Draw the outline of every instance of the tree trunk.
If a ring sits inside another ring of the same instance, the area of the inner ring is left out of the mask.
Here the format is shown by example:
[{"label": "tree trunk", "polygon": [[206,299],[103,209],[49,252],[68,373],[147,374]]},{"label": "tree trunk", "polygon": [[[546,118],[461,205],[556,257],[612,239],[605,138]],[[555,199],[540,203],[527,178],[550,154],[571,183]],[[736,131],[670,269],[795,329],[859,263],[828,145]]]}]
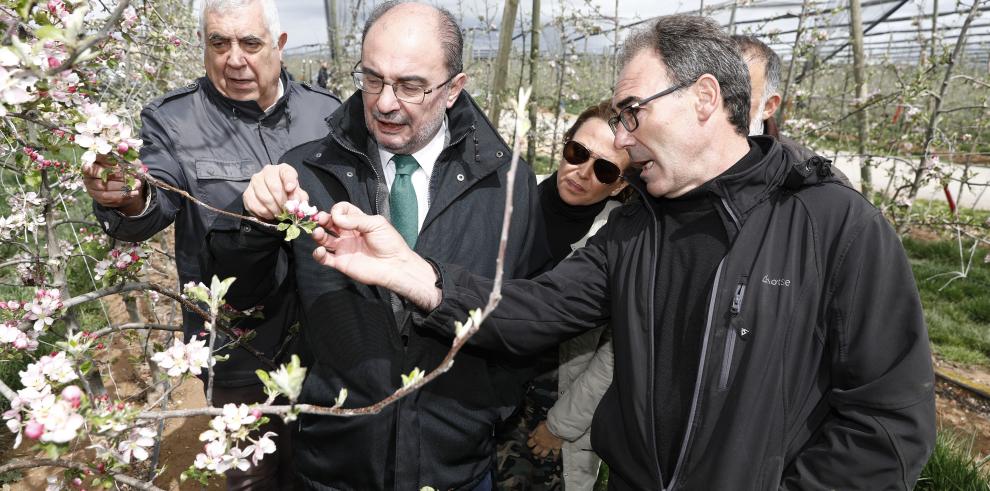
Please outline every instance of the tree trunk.
[{"label": "tree trunk", "polygon": [[791,54],[791,58],[788,68],[786,80],[783,92],[778,121],[780,128],[785,124],[788,105],[791,104],[790,95],[790,91],[794,76],[794,67],[796,63],[799,50],[804,23],[811,0],[803,0],[802,6]]},{"label": "tree trunk", "polygon": [[336,0],[324,0],[325,12],[327,27],[327,41],[330,53],[331,59],[335,65],[339,65],[339,48],[337,32],[337,4]]},{"label": "tree trunk", "polygon": [[540,133],[537,126],[538,120],[538,65],[540,49],[540,33],[541,25],[540,14],[541,4],[540,0],[532,0],[531,38],[529,68],[529,84],[532,90],[529,105],[529,109],[530,133],[527,144],[527,162],[532,166],[536,163],[537,142],[537,138]]},{"label": "tree trunk", "polygon": [[951,78],[955,64],[959,62],[964,52],[967,33],[972,22],[979,10],[981,2],[974,1],[957,38],[955,46],[949,59],[946,63],[945,74],[938,95],[934,96],[934,106],[931,112],[926,132],[922,155],[911,186],[909,192],[909,200],[914,200],[929,169],[930,160],[929,155],[935,136],[941,114],[941,109]]},{"label": "tree trunk", "polygon": [[[862,11],[860,0],[850,0],[850,28],[854,61],[854,76],[856,87],[856,97],[860,104],[866,104],[867,93],[865,59],[863,40]],[[871,200],[872,186],[872,180],[870,162],[866,157],[868,132],[868,111],[864,109],[857,113],[858,141],[857,152],[860,158],[861,193]]]},{"label": "tree trunk", "polygon": [[512,37],[519,0],[506,0],[503,13],[499,35],[499,46],[494,69],[494,77],[491,88],[489,104],[489,117],[494,125],[498,128],[501,109],[501,100],[505,92],[508,72],[508,64],[512,46]]},{"label": "tree trunk", "polygon": [[730,13],[730,18],[728,28],[729,33],[733,36],[736,32],[736,27],[735,22],[738,5],[738,0],[734,0]]}]

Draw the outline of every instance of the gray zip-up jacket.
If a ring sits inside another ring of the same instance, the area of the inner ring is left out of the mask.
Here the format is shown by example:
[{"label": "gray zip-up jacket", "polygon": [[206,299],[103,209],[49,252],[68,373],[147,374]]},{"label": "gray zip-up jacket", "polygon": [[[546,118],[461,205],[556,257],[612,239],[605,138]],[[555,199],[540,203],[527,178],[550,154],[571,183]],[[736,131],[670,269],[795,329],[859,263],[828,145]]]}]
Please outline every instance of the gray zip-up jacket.
[{"label": "gray zip-up jacket", "polygon": [[[265,165],[273,163],[290,148],[325,135],[329,129],[325,120],[340,104],[339,99],[322,89],[290,81],[282,71],[283,96],[266,113],[253,101],[237,101],[224,97],[205,76],[152,102],[142,110],[142,140],[141,158],[152,176],[187,192],[212,206],[222,209],[239,200],[251,177]],[[176,263],[180,285],[190,281],[210,281],[200,275],[199,255],[207,232],[217,218],[217,214],[178,195],[149,186],[149,207],[141,214],[132,218],[94,203],[95,214],[106,233],[117,239],[136,242],[148,239],[174,222]],[[251,345],[272,358],[282,341],[284,329],[294,321],[295,299],[283,295],[280,287],[263,306],[264,319],[244,319],[237,327],[256,331]],[[269,368],[245,350],[233,350],[229,359],[216,365],[215,382],[218,386],[234,387],[259,383],[254,371],[259,368]],[[203,320],[184,309],[183,321],[186,340],[202,330]]]}]

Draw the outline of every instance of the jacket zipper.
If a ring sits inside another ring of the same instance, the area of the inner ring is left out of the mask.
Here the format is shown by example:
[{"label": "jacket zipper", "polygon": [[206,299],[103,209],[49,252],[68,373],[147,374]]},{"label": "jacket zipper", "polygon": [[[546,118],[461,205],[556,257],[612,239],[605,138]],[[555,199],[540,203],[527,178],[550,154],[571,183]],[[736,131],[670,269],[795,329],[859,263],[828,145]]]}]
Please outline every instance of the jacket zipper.
[{"label": "jacket zipper", "polygon": [[[649,203],[650,196],[638,187],[633,187],[640,193],[644,206],[651,215],[654,242],[651,255],[651,262],[652,266],[648,291],[653,296],[656,282],[658,257],[656,250],[660,241],[659,223],[656,214]],[[655,472],[662,489],[663,479],[662,471],[659,460],[659,453],[656,440],[656,422],[653,418],[653,412],[651,407],[651,419],[649,440],[654,452]],[[647,387],[647,398],[648,404],[654,400],[655,368],[655,349],[651,345],[649,358],[650,364],[648,371],[649,383]],[[643,324],[651,330],[655,322],[654,303],[652,297],[647,303],[647,322]]]},{"label": "jacket zipper", "polygon": [[267,156],[269,160],[269,164],[274,164],[274,160],[273,160],[263,135],[261,122],[259,121],[256,125],[260,140]]},{"label": "jacket zipper", "polygon": [[734,323],[739,316],[746,289],[746,277],[742,277],[736,287],[730,309],[730,321],[726,331],[725,347],[723,353],[722,364],[718,388],[721,391],[727,388],[736,339],[736,333],[733,327]]},{"label": "jacket zipper", "polygon": [[[667,489],[675,489],[678,478],[693,436],[692,427],[698,411],[698,403],[701,387],[701,383],[704,377],[704,369],[707,357],[708,345],[714,317],[714,311],[717,301],[719,287],[726,258],[728,257],[728,252],[719,263],[711,290],[711,297],[707,317],[697,376],[684,438],[670,484]],[[721,198],[722,203],[737,229],[741,228],[740,223],[725,198]]]}]

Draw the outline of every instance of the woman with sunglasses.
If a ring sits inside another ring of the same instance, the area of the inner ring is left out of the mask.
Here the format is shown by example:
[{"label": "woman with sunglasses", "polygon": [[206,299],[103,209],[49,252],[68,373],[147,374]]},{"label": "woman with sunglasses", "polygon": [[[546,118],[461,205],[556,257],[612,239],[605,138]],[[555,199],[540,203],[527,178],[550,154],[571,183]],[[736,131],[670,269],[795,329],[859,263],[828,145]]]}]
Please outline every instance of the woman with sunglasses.
[{"label": "woman with sunglasses", "polygon": [[[523,438],[533,454],[527,456],[524,448],[500,459],[500,489],[560,489],[561,480],[565,491],[593,490],[601,460],[591,450],[589,430],[594,412],[612,378],[611,332],[603,326],[566,342],[541,359],[539,372],[525,400],[522,414],[528,433],[516,433],[516,439]],[[539,184],[540,203],[547,230],[547,239],[554,266],[581,246],[605,224],[610,211],[619,206],[632,191],[621,177],[629,164],[628,153],[613,147],[613,134],[606,121],[614,114],[608,100],[584,110],[564,135],[564,144],[559,169]],[[561,452],[563,456],[562,470],[560,463]]]}]

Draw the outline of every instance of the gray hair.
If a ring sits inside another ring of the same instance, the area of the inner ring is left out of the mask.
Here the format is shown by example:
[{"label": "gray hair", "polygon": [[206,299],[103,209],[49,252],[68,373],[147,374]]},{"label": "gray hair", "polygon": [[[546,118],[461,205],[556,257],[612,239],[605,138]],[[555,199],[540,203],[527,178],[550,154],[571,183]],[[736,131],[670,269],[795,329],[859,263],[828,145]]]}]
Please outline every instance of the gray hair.
[{"label": "gray hair", "polygon": [[[450,78],[463,71],[463,36],[460,26],[451,12],[441,7],[430,6],[438,11],[439,17],[439,38],[444,55],[445,62]],[[390,0],[379,5],[372,11],[363,28],[361,40],[363,44],[366,37],[372,26],[387,12],[393,8],[405,2],[401,0]]]},{"label": "gray hair", "polygon": [[733,35],[732,38],[743,56],[751,55],[755,58],[760,59],[764,64],[765,87],[762,96],[764,101],[769,99],[773,94],[777,93],[781,79],[781,61],[779,55],[767,45],[755,36],[749,35]]},{"label": "gray hair", "polygon": [[263,10],[264,20],[272,40],[273,47],[277,47],[279,38],[282,32],[277,8],[274,0],[202,0],[203,3],[200,18],[200,33],[205,44],[208,34],[206,31],[206,18],[208,13],[213,12],[221,12],[248,7],[259,1]]},{"label": "gray hair", "polygon": [[621,61],[623,67],[643,49],[648,49],[659,55],[665,66],[665,71],[672,84],[689,83],[706,74],[714,75],[721,88],[723,102],[728,112],[728,120],[742,137],[748,135],[749,129],[750,85],[748,70],[731,38],[723,31],[720,25],[710,18],[683,14],[659,17],[653,24],[630,35],[624,43]]}]

